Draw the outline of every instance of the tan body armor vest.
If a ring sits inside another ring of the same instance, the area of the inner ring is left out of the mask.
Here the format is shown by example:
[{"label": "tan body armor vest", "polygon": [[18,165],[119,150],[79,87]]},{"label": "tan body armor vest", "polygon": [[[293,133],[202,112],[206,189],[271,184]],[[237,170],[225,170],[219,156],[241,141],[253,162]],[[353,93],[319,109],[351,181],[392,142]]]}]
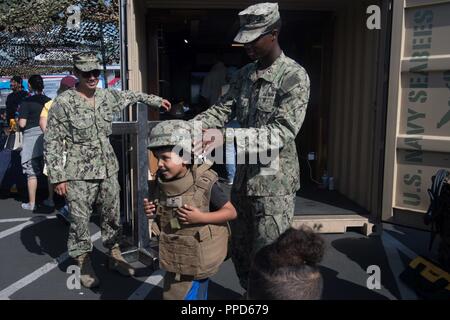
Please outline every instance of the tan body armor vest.
[{"label": "tan body armor vest", "polygon": [[196,279],[203,279],[211,276],[216,273],[227,254],[229,231],[227,224],[218,225],[208,224],[184,225],[178,221],[177,209],[186,204],[196,207],[203,212],[209,212],[210,197],[212,188],[218,179],[217,175],[214,171],[210,170],[208,165],[205,164],[187,173],[185,177],[172,181],[166,182],[159,180],[156,189],[157,220],[160,229],[159,250],[160,267],[165,270],[180,275],[187,275],[192,276]]}]

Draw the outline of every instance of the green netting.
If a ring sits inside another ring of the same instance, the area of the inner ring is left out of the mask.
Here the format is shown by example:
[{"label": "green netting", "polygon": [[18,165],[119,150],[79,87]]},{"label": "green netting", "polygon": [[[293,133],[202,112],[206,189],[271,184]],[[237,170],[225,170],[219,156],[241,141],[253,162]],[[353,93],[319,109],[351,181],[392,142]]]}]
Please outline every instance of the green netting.
[{"label": "green netting", "polygon": [[[0,75],[6,75],[19,74],[25,76],[35,73],[51,73],[71,70],[71,58],[74,53],[84,51],[95,51],[102,52],[107,64],[118,63],[120,57],[119,22],[119,11],[118,0],[104,1],[81,0],[77,1],[56,0],[28,0],[24,1],[10,0],[2,0],[0,4]],[[80,7],[80,21],[79,28],[69,29],[75,24],[71,22],[75,12],[69,7],[74,5]]]}]

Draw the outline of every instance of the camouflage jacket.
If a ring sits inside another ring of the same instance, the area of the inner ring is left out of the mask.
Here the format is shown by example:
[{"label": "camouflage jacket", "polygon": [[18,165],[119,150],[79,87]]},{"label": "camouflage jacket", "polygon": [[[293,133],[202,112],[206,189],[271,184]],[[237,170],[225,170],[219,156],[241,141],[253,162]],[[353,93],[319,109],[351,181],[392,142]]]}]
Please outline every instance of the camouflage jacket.
[{"label": "camouflage jacket", "polygon": [[[190,121],[201,120],[203,128],[222,128],[224,124],[236,117],[242,128],[225,128],[226,139],[233,136],[238,146],[237,170],[233,189],[254,196],[272,196],[292,194],[300,188],[300,173],[295,140],[304,120],[309,98],[310,83],[308,75],[304,68],[282,53],[270,67],[261,73],[257,72],[257,63],[251,63],[243,67],[231,82],[229,91],[219,99],[217,103]],[[270,162],[254,161],[250,164],[251,155],[266,153],[270,150],[278,152],[279,157]],[[245,150],[245,163],[239,160],[241,150]]]},{"label": "camouflage jacket", "polygon": [[[113,114],[136,102],[143,102],[155,108],[161,107],[162,98],[152,95],[127,91],[120,91],[105,89],[97,89],[95,93],[95,108],[83,97],[74,90],[65,91],[55,99],[52,107],[49,111],[47,131],[44,136],[44,153],[48,176],[51,183],[55,183],[72,180],[104,179],[118,172],[118,162],[108,138],[112,132],[112,126]],[[63,154],[67,154],[64,162]]]}]

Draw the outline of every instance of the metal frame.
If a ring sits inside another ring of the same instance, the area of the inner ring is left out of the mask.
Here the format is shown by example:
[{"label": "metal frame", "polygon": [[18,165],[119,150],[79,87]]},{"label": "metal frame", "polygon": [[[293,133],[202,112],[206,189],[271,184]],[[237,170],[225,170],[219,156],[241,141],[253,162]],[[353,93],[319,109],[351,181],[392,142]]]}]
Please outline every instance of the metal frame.
[{"label": "metal frame", "polygon": [[372,182],[374,185],[372,192],[373,194],[370,207],[371,209],[371,222],[378,224],[382,222],[383,190],[384,179],[385,151],[387,123],[389,80],[389,73],[391,49],[391,36],[393,5],[393,0],[382,0],[382,24],[383,28],[380,35],[380,45],[378,49],[378,58],[377,90],[375,106],[377,116],[375,126],[374,160],[374,164],[372,170]]},{"label": "metal frame", "polygon": [[[450,0],[393,0],[392,40],[391,49],[389,80],[389,90],[387,116],[387,120],[389,124],[386,129],[385,162],[384,174],[382,212],[382,220],[422,229],[426,228],[423,222],[423,216],[425,209],[404,208],[395,204],[397,195],[396,189],[398,177],[398,163],[397,159],[398,149],[406,150],[405,139],[408,135],[400,134],[400,123],[402,91],[402,73],[409,72],[412,66],[408,56],[405,56],[404,48],[406,33],[405,25],[406,13],[406,9],[450,3]],[[434,152],[447,152],[448,148],[448,142],[440,136],[439,139],[424,135],[421,151]],[[421,71],[438,71],[447,67],[443,64],[446,55],[430,55],[428,68]],[[404,214],[409,215],[406,220]]]},{"label": "metal frame", "polygon": [[[154,249],[155,245],[150,239],[148,218],[146,217],[143,206],[143,199],[148,196],[148,152],[147,147],[148,135],[150,131],[159,121],[148,121],[148,106],[142,103],[137,103],[137,120],[125,122],[113,122],[112,127],[112,135],[121,135],[125,138],[131,136],[131,146],[121,158],[126,161],[122,163],[124,173],[123,177],[125,190],[133,190],[131,197],[133,205],[131,207],[129,199],[130,195],[127,191],[121,200],[124,204],[125,216],[131,218],[132,230],[131,238],[132,242],[132,247],[127,250],[124,250],[123,255],[127,261],[132,262],[139,261],[156,269],[158,268],[158,251]],[[128,161],[129,152],[134,152],[136,166],[129,166],[134,161]],[[134,188],[128,188],[132,183],[136,184]],[[134,168],[132,181],[130,172]]]},{"label": "metal frame", "polygon": [[392,215],[392,206],[394,199],[394,189],[396,173],[395,159],[396,153],[396,138],[398,126],[398,110],[397,106],[399,102],[400,82],[400,71],[402,52],[402,45],[404,41],[404,34],[403,30],[404,20],[404,0],[393,1],[393,18],[391,32],[391,54],[390,58],[389,87],[388,99],[387,120],[390,124],[386,128],[386,140],[385,148],[383,192],[382,209],[382,220],[388,220]]}]

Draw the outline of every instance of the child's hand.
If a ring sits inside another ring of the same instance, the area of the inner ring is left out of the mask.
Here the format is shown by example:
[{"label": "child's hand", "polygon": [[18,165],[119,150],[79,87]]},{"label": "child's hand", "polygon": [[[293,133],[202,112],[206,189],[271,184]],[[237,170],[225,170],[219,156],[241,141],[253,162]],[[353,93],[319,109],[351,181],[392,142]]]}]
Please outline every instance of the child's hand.
[{"label": "child's hand", "polygon": [[155,217],[156,206],[155,205],[153,202],[149,202],[147,198],[144,198],[144,209],[145,213],[147,216],[147,218],[152,219]]},{"label": "child's hand", "polygon": [[190,224],[203,223],[204,213],[199,210],[198,208],[186,204],[182,207],[178,209],[178,213],[179,219],[182,224]]}]

